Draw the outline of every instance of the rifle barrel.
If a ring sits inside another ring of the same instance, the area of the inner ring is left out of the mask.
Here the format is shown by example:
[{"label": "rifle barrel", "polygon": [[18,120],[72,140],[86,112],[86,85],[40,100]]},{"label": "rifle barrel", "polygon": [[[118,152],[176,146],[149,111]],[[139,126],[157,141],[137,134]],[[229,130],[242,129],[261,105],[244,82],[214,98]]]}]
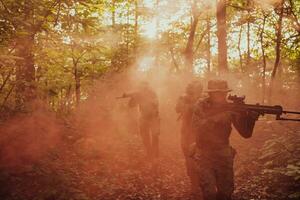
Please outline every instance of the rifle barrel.
[{"label": "rifle barrel", "polygon": [[239,104],[229,103],[228,106],[234,109],[241,110],[245,110],[243,109],[255,111],[262,114],[268,114],[279,115],[283,113],[282,111],[282,107],[280,106],[268,106],[264,105],[248,104]]},{"label": "rifle barrel", "polygon": [[300,119],[288,118],[278,118],[280,119],[276,119],[278,120],[291,121],[300,121]]},{"label": "rifle barrel", "polygon": [[300,112],[294,111],[283,111],[284,114],[299,114],[300,116]]}]

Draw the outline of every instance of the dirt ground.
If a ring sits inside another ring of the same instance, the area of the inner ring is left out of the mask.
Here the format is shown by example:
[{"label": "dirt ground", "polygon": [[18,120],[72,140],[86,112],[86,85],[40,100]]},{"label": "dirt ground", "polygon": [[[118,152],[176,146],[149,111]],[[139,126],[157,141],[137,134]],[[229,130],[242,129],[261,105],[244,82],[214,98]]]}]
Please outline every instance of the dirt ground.
[{"label": "dirt ground", "polygon": [[[61,136],[61,141],[40,158],[32,163],[23,163],[17,170],[12,168],[7,169],[2,167],[0,179],[1,188],[0,193],[1,199],[14,200],[40,199],[51,200],[63,200],[67,199],[82,200],[130,200],[145,199],[149,200],[162,199],[190,199],[190,184],[187,177],[180,145],[179,125],[175,125],[172,129],[162,126],[162,132],[160,138],[160,155],[158,167],[154,168],[150,161],[145,159],[143,148],[139,136],[130,132],[125,128],[115,127],[105,134],[99,129],[88,135],[81,134],[84,129],[78,129],[69,122],[62,124],[63,128],[60,132]],[[265,185],[269,179],[257,185],[254,180],[259,176],[259,170],[258,158],[265,142],[271,138],[290,130],[299,133],[299,127],[287,126],[277,122],[259,121],[252,139],[242,139],[236,132],[232,133],[231,141],[233,146],[238,152],[235,162],[235,173],[236,177],[234,199],[238,200],[255,199],[268,199],[267,193],[273,191],[266,191]],[[284,199],[284,197],[276,197],[270,199]]]}]

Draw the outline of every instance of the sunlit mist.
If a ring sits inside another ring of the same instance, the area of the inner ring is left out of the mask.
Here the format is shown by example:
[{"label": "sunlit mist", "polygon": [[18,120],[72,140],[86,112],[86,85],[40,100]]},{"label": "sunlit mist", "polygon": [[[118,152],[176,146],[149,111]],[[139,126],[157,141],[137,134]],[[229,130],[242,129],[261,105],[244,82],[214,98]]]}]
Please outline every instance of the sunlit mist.
[{"label": "sunlit mist", "polygon": [[153,21],[147,22],[142,27],[141,33],[146,37],[150,39],[155,39],[157,36],[158,30],[157,30],[158,28],[157,19],[154,18],[154,19],[151,20]]},{"label": "sunlit mist", "polygon": [[140,71],[145,72],[149,70],[153,67],[155,59],[155,57],[151,56],[146,56],[144,57],[139,61],[138,66],[138,71]]}]

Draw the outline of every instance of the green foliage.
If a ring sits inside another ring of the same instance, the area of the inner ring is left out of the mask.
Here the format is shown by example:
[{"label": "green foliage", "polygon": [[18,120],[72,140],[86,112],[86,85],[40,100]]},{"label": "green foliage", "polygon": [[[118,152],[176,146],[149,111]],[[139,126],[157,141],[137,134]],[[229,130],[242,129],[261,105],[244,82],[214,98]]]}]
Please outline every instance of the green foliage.
[{"label": "green foliage", "polygon": [[[299,159],[300,147],[299,131],[297,129],[286,127],[288,128],[281,127],[281,133],[274,134],[272,138],[266,140],[262,148],[257,152],[253,152],[254,156],[243,157],[244,162],[248,163],[250,169],[243,165],[239,166],[238,175],[237,197],[239,195],[245,199],[257,198],[272,199],[299,199],[299,193],[297,189],[300,185],[300,164]],[[251,177],[245,175],[250,172],[246,170],[251,170]],[[248,192],[243,195],[242,192],[251,191],[253,192]]]}]

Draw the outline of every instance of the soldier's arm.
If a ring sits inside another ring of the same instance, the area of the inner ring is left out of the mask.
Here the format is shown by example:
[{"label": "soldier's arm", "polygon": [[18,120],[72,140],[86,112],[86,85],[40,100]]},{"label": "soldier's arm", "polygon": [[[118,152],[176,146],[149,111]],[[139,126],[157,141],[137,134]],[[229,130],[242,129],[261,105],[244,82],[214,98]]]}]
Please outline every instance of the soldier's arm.
[{"label": "soldier's arm", "polygon": [[256,122],[258,118],[258,114],[251,112],[242,112],[244,113],[239,113],[233,116],[233,124],[234,126],[242,137],[246,138],[250,138],[252,136],[254,127]]},{"label": "soldier's arm", "polygon": [[137,92],[131,92],[133,93],[129,93],[127,94],[130,99],[129,98],[128,106],[130,107],[134,107],[138,105],[139,103],[139,93]]},{"label": "soldier's arm", "polygon": [[205,123],[204,113],[203,110],[203,106],[201,102],[196,104],[195,104],[193,108],[192,122],[191,125],[192,126],[192,130],[197,133],[199,131],[203,128],[203,124]]},{"label": "soldier's arm", "polygon": [[188,97],[184,96],[182,96],[178,99],[176,107],[176,112],[178,113],[182,113],[180,114],[190,111],[192,111],[194,107],[194,103],[190,101]]},{"label": "soldier's arm", "polygon": [[177,103],[175,109],[177,113],[183,113],[184,111],[185,102],[184,101],[184,97],[182,96],[178,98]]}]

